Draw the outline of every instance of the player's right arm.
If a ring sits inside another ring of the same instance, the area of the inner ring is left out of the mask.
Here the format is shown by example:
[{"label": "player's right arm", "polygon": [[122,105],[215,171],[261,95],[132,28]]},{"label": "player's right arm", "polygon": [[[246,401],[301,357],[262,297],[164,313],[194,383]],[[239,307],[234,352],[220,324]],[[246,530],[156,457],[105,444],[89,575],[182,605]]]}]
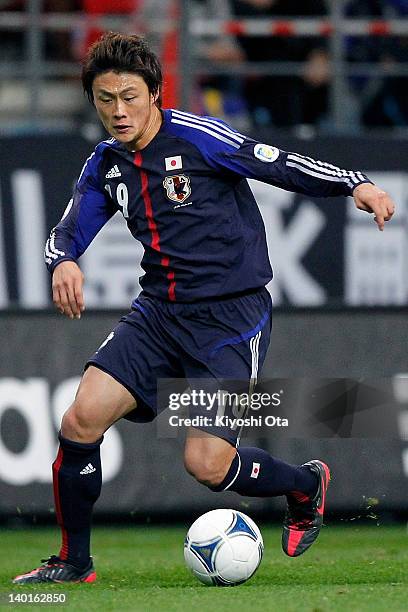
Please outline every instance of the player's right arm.
[{"label": "player's right arm", "polygon": [[52,278],[52,290],[53,302],[58,310],[70,318],[80,318],[81,314],[85,307],[84,303],[83,290],[84,275],[76,262],[70,261],[62,261],[55,269]]},{"label": "player's right arm", "polygon": [[78,318],[84,309],[83,286],[84,278],[76,260],[81,256],[98,232],[116,211],[107,195],[100,186],[99,175],[99,168],[101,156],[97,149],[85,164],[76,185],[73,196],[68,205],[60,222],[51,232],[45,246],[44,256],[48,269],[52,275],[52,290],[54,303],[60,312],[71,318]]}]

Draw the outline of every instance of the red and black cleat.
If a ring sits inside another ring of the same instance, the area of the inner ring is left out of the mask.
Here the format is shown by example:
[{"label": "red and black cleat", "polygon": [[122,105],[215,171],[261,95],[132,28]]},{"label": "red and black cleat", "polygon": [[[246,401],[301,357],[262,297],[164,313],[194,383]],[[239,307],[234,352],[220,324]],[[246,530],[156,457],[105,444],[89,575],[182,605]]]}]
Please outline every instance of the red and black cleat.
[{"label": "red and black cleat", "polygon": [[295,557],[304,553],[314,542],[317,538],[323,523],[323,517],[326,493],[330,480],[330,471],[327,465],[321,461],[317,460],[312,460],[302,465],[302,467],[307,467],[315,473],[318,477],[318,489],[316,495],[311,499],[300,493],[287,496],[288,503],[283,525],[282,542],[283,551],[290,557]]},{"label": "red and black cleat", "polygon": [[14,577],[13,584],[26,584],[49,583],[49,582],[60,583],[68,582],[77,583],[81,582],[90,583],[95,581],[97,576],[91,558],[88,565],[85,569],[79,569],[62,560],[57,556],[53,555],[49,559],[42,559],[43,565],[27,573]]}]

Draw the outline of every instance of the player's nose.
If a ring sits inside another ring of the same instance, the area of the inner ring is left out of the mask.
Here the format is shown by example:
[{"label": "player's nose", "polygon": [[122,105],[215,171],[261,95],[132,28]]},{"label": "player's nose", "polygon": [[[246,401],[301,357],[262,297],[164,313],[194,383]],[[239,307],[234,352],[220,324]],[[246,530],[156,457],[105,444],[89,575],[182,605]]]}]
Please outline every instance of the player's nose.
[{"label": "player's nose", "polygon": [[122,118],[126,116],[125,108],[123,102],[121,101],[117,101],[114,106],[114,113],[113,113],[115,118]]}]

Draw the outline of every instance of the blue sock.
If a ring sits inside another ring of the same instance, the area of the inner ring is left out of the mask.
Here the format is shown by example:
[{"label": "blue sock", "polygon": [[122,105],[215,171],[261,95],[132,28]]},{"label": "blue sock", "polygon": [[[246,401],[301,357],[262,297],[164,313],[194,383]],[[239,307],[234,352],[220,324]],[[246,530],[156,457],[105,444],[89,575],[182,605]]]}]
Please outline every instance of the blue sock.
[{"label": "blue sock", "polygon": [[222,483],[216,487],[211,487],[212,490],[217,491],[231,490],[245,496],[268,497],[298,493],[305,495],[309,498],[315,495],[318,484],[317,475],[305,467],[291,465],[273,457],[264,450],[250,447],[239,448],[228,472]]},{"label": "blue sock", "polygon": [[53,474],[54,496],[57,520],[62,532],[62,543],[59,555],[61,559],[79,568],[83,568],[88,565],[90,556],[90,541],[91,521],[93,506],[100,494],[102,478],[100,455],[100,445],[103,438],[92,444],[85,444],[76,442],[63,438],[60,433],[59,437],[60,445],[56,460],[53,464]]}]

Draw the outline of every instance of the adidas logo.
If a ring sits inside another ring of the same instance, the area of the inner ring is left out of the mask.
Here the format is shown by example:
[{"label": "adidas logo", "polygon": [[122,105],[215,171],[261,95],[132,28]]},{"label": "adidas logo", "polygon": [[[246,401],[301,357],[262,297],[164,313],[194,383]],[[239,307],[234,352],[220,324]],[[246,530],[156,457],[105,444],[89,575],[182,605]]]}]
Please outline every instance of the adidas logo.
[{"label": "adidas logo", "polygon": [[96,471],[96,468],[91,464],[93,463],[88,463],[80,472],[81,475],[85,475],[90,474]]},{"label": "adidas logo", "polygon": [[105,176],[105,178],[110,179],[108,178],[113,178],[122,176],[120,171],[117,165],[114,165],[108,172]]}]

